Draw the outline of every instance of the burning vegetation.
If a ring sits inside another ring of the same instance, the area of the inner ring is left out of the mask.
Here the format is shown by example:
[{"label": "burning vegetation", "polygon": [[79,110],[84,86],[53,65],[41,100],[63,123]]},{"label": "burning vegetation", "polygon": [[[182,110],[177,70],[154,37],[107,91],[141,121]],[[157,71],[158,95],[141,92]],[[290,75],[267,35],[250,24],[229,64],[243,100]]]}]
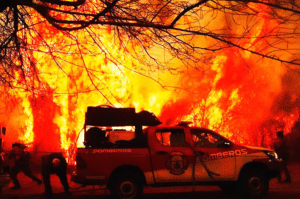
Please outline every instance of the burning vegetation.
[{"label": "burning vegetation", "polygon": [[87,107],[105,104],[118,107],[134,107],[137,111],[146,110],[154,112],[164,124],[175,124],[182,120],[191,121],[195,125],[212,129],[234,141],[245,144],[271,147],[276,131],[284,129],[285,133],[290,133],[294,124],[299,118],[299,62],[297,52],[299,48],[297,24],[299,16],[296,2],[249,1],[245,2],[193,1],[122,1],[118,0],[102,1],[84,0],[64,1],[58,0],[16,1],[12,3],[0,3],[1,30],[4,34],[0,38],[1,112],[0,123],[8,128],[4,145],[8,150],[11,143],[18,140],[42,152],[63,151],[69,156],[75,145],[82,145],[83,136],[80,132],[83,126]]}]

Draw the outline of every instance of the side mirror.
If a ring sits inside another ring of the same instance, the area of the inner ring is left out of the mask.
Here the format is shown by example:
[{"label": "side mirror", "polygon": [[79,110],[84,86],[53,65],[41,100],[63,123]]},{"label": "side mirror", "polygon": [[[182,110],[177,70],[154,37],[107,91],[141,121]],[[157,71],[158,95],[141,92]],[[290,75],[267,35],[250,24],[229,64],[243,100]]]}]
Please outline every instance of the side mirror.
[{"label": "side mirror", "polygon": [[225,141],[221,143],[217,146],[219,147],[224,148],[229,148],[231,145],[232,144],[228,141]]},{"label": "side mirror", "polygon": [[3,127],[1,129],[2,134],[5,135],[6,133],[6,129],[7,128]]}]

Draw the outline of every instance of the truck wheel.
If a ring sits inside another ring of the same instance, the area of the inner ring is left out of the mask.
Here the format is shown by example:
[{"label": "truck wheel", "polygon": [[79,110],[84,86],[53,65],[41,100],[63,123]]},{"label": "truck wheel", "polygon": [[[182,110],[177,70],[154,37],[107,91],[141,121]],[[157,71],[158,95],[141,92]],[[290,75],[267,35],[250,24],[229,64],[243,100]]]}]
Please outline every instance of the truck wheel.
[{"label": "truck wheel", "polygon": [[133,172],[127,172],[125,173],[121,173],[115,181],[115,183],[113,183],[111,191],[111,196],[112,194],[113,198],[124,199],[140,199],[143,191],[143,187],[142,182],[137,174]]},{"label": "truck wheel", "polygon": [[269,180],[266,175],[262,169],[256,168],[258,169],[250,169],[245,172],[241,179],[244,187],[244,191],[247,196],[256,197],[260,197],[266,194],[269,188]]}]

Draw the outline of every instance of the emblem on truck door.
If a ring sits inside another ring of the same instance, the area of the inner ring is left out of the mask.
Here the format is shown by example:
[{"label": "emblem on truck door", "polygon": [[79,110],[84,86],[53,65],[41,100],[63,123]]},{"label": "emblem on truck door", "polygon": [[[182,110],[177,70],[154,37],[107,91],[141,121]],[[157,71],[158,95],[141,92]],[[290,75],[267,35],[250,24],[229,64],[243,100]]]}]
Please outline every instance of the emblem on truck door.
[{"label": "emblem on truck door", "polygon": [[167,160],[167,169],[169,170],[170,174],[179,175],[183,174],[188,167],[188,160],[186,156],[181,152],[171,152]]}]

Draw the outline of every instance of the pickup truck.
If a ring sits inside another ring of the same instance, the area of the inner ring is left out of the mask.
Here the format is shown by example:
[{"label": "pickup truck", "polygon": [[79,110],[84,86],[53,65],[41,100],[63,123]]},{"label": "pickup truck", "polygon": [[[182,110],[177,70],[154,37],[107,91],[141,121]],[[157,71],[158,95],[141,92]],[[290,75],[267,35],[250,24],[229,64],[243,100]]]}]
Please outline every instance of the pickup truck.
[{"label": "pickup truck", "polygon": [[[279,165],[280,161],[274,151],[266,148],[239,145],[234,143],[212,130],[198,127],[191,127],[188,122],[182,122],[174,126],[164,126],[152,113],[145,111],[135,114],[135,109],[129,108],[95,107],[88,107],[84,128],[85,132],[85,147],[77,148],[76,157],[76,167],[71,180],[84,185],[106,185],[113,197],[125,199],[141,198],[144,186],[152,186],[156,187],[169,186],[217,185],[226,192],[231,193],[238,191],[249,196],[259,197],[267,193],[269,186],[269,180],[277,176],[279,172]],[[114,129],[115,126],[132,126],[135,130],[124,130]]]}]

